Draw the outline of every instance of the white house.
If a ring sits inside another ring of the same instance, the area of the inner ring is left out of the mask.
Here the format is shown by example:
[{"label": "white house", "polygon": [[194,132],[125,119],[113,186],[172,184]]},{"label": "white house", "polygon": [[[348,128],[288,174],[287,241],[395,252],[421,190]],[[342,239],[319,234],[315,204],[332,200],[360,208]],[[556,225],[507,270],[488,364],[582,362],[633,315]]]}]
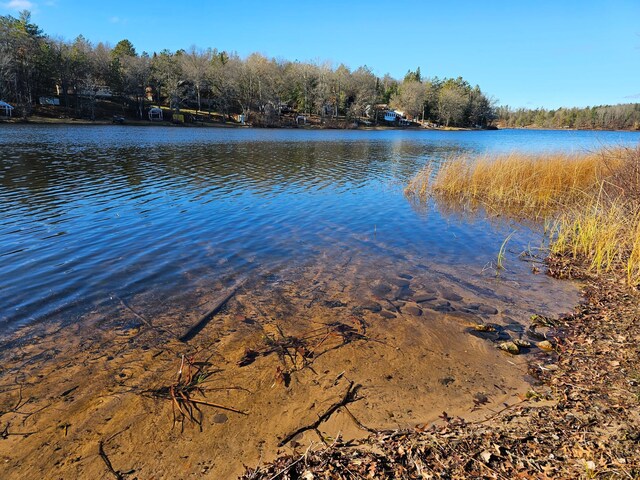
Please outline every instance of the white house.
[{"label": "white house", "polygon": [[14,109],[14,107],[7,103],[3,101],[0,101],[0,117],[10,118],[12,116],[12,112]]}]

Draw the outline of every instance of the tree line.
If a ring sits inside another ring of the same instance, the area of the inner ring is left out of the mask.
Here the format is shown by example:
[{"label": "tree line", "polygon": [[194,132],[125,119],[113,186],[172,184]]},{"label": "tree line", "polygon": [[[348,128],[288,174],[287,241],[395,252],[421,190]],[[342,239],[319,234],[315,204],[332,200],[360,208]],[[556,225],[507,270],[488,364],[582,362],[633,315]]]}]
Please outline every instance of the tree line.
[{"label": "tree line", "polygon": [[22,11],[18,17],[0,16],[0,99],[13,103],[19,115],[30,116],[40,96],[51,96],[58,92],[61,106],[74,109],[77,115],[95,118],[97,102],[105,91],[122,101],[129,112],[141,118],[151,103],[167,106],[175,111],[185,108],[214,111],[226,116],[237,113],[260,117],[269,122],[288,110],[330,119],[377,119],[376,106],[387,105],[403,112],[408,118],[441,125],[461,127],[488,126],[495,117],[495,102],[484,94],[478,86],[473,87],[463,78],[423,78],[419,68],[397,81],[389,75],[377,76],[366,65],[352,70],[343,64],[335,67],[330,63],[292,61],[269,58],[257,53],[241,58],[238,54],[210,48],[138,53],[129,40],[122,40],[114,46],[101,42],[94,45],[81,35],[70,41],[46,35],[31,19],[29,11]]},{"label": "tree line", "polygon": [[608,105],[581,108],[537,109],[512,109],[507,106],[497,108],[498,122],[505,127],[531,127],[557,129],[562,128],[619,130],[640,130],[640,103]]}]

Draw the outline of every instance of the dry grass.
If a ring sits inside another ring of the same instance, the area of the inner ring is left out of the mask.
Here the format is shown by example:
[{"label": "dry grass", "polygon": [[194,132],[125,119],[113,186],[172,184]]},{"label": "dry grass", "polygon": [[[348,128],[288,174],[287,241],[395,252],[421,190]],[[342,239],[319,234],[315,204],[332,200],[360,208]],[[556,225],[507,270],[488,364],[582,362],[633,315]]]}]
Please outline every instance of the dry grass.
[{"label": "dry grass", "polygon": [[410,195],[424,199],[430,194],[449,203],[456,203],[461,206],[473,209],[482,207],[490,211],[502,211],[506,209],[512,214],[520,214],[537,217],[545,215],[558,207],[558,203],[574,203],[584,200],[605,176],[611,164],[618,162],[618,155],[612,153],[606,163],[600,153],[585,155],[528,155],[517,153],[496,157],[488,156],[479,157],[459,156],[448,159],[437,172],[428,166],[412,180],[406,191]]},{"label": "dry grass", "polygon": [[585,259],[589,262],[590,269],[597,272],[617,270],[626,277],[627,282],[632,285],[640,284],[640,213],[635,212],[618,200],[612,203],[593,202],[585,207],[573,207],[569,211],[561,213],[555,220],[550,232],[552,241],[550,247],[552,253]]},{"label": "dry grass", "polygon": [[618,271],[624,274],[630,284],[640,284],[640,147],[606,150],[580,155],[547,154],[525,155],[516,153],[502,156],[473,158],[466,156],[450,158],[438,171],[427,165],[408,185],[405,194],[423,203],[430,196],[448,207],[474,211],[481,208],[492,214],[544,220],[551,240],[551,252],[587,260],[594,271]]}]

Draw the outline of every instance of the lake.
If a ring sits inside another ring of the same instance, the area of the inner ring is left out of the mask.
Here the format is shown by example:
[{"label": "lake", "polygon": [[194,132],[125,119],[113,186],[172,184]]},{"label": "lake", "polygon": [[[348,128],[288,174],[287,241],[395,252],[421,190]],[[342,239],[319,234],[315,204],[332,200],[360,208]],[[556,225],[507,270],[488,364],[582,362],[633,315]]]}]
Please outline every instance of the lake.
[{"label": "lake", "polygon": [[[554,352],[537,345],[541,332],[529,330],[533,313],[556,318],[580,302],[579,284],[543,275],[544,241],[541,225],[523,225],[510,220],[442,211],[434,204],[414,204],[402,194],[407,181],[428,162],[444,162],[451,154],[520,151],[583,151],[611,145],[636,145],[639,133],[552,131],[333,131],[91,126],[1,125],[0,132],[0,398],[6,439],[0,443],[0,458],[10,478],[102,478],[107,470],[98,450],[104,448],[116,469],[143,478],[237,478],[245,465],[256,465],[284,451],[298,452],[331,439],[355,440],[374,430],[423,428],[448,417],[481,422],[516,404],[539,386],[533,373],[553,361]],[[519,356],[497,349],[508,339],[520,343]],[[508,237],[504,270],[496,271],[497,254]],[[333,407],[350,396],[349,409]]]},{"label": "lake", "polygon": [[62,126],[1,125],[0,138],[0,333],[45,320],[76,322],[90,310],[108,309],[118,301],[146,295],[148,304],[173,306],[192,301],[192,292],[249,278],[272,278],[347,252],[365,267],[410,260],[460,278],[480,275],[494,261],[503,239],[515,229],[507,277],[527,283],[529,269],[514,258],[526,246],[540,246],[540,233],[506,222],[490,222],[481,218],[452,218],[440,213],[433,205],[416,209],[403,195],[403,186],[428,161],[440,161],[457,152],[560,151],[579,152],[611,145],[633,145],[640,141],[640,133],[524,130],[443,132],[439,131],[338,131]]}]

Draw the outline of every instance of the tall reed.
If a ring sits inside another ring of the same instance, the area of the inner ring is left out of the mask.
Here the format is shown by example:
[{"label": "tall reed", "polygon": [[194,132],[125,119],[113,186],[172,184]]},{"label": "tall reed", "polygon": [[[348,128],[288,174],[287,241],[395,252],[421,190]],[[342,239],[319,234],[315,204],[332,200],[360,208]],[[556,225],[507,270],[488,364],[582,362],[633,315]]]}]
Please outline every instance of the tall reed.
[{"label": "tall reed", "polygon": [[616,270],[624,274],[630,284],[640,284],[640,147],[608,149],[578,155],[546,154],[529,155],[514,153],[506,155],[477,157],[459,156],[447,160],[438,169],[434,166],[427,166],[412,179],[405,191],[407,195],[422,202],[431,197],[450,208],[469,210],[483,209],[490,214],[543,220],[552,227],[548,230],[551,252],[587,260],[591,269],[597,272]]}]

